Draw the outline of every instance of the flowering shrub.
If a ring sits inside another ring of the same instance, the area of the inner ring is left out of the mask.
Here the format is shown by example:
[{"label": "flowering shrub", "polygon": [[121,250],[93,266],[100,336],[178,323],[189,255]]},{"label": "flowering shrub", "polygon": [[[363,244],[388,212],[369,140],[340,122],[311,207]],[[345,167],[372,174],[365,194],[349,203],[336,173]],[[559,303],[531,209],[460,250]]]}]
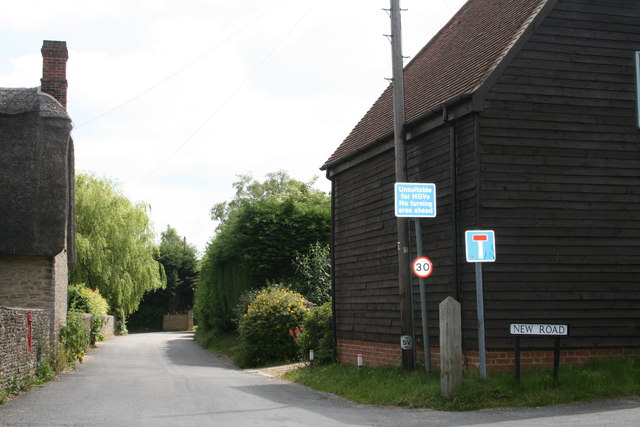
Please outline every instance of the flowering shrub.
[{"label": "flowering shrub", "polygon": [[280,286],[272,286],[260,292],[248,306],[247,311],[240,320],[239,325],[240,341],[246,364],[250,366],[262,365],[270,362],[290,360],[295,358],[297,354],[297,347],[293,336],[289,334],[289,330],[293,331],[301,324],[308,310],[305,298],[298,293]]}]

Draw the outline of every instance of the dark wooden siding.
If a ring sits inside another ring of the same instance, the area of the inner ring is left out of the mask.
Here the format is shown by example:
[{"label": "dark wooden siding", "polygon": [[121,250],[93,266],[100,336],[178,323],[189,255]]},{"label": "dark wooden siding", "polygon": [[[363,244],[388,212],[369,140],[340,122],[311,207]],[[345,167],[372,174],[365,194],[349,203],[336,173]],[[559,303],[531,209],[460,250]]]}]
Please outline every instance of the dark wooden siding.
[{"label": "dark wooden siding", "polygon": [[[393,186],[395,179],[393,151],[389,151],[360,163],[334,176],[334,257],[336,320],[338,338],[390,342],[398,342],[400,333],[396,219],[393,210]],[[407,169],[409,181],[435,183],[437,187],[437,218],[422,220],[424,252],[434,263],[434,274],[428,279],[427,292],[430,338],[437,341],[438,333],[438,304],[446,297],[456,293],[452,280],[454,267],[453,252],[450,141],[452,133],[448,123],[407,142]],[[474,143],[474,117],[468,116],[452,123],[458,148],[456,157],[457,179],[457,206],[459,218],[459,231],[476,221],[476,159]],[[422,337],[418,280],[413,279],[416,334]],[[474,291],[467,286],[460,288],[460,298],[473,301],[469,293]],[[464,248],[462,238],[458,236],[459,260],[464,261]],[[412,258],[416,255],[415,236],[412,221]],[[465,317],[475,316],[475,311],[465,306]],[[466,266],[461,265],[461,273],[465,273]]]},{"label": "dark wooden siding", "polygon": [[514,320],[567,323],[571,325],[570,346],[599,346],[640,345],[640,133],[635,126],[634,50],[640,50],[640,2],[601,0],[585,1],[561,0],[493,86],[485,99],[485,110],[480,117],[481,165],[481,227],[496,230],[498,262],[485,265],[485,304],[488,347],[509,346],[508,323]]},{"label": "dark wooden siding", "polygon": [[397,278],[396,219],[394,215],[393,196],[393,186],[395,179],[393,151],[387,151],[334,176],[334,204],[333,209],[334,243],[334,265],[336,330],[338,338],[386,342],[394,342],[400,338],[399,296]]},{"label": "dark wooden siding", "polygon": [[[472,114],[453,122],[445,124],[408,142],[407,147],[408,177],[411,182],[436,183],[437,199],[437,217],[421,220],[423,232],[422,238],[424,255],[430,258],[434,265],[434,272],[425,282],[427,298],[428,324],[431,342],[437,345],[439,332],[438,304],[448,296],[453,296],[461,302],[467,300],[474,302],[471,294],[474,290],[463,278],[467,276],[470,270],[464,263],[464,244],[461,233],[466,229],[475,225],[477,201],[476,192],[476,177],[475,120]],[[454,237],[453,233],[454,225],[451,173],[452,166],[456,171],[456,207],[458,214],[458,223],[456,239],[458,248],[459,288],[455,285]],[[422,337],[419,291],[419,284],[417,279],[413,277],[416,334]],[[475,316],[475,311],[471,305],[462,303],[464,337],[476,333],[468,328],[476,325],[466,320]],[[455,138],[456,152],[455,166],[451,160],[451,138]],[[415,240],[411,259],[415,257]],[[415,232],[412,228],[411,237],[414,241]]]}]

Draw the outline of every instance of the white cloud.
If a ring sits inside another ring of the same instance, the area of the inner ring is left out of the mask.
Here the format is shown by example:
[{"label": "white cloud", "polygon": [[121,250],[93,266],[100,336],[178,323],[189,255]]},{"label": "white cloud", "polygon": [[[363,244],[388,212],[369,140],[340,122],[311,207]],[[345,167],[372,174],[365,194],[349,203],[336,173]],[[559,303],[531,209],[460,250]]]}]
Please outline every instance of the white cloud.
[{"label": "white cloud", "polygon": [[[232,184],[237,174],[252,172],[260,180],[266,173],[282,169],[304,181],[320,175],[319,186],[327,192],[330,186],[319,169],[388,84],[384,77],[390,77],[390,44],[382,35],[389,32],[388,1],[238,0],[234,1],[180,0],[148,1],[106,0],[100,2],[26,0],[10,3],[0,16],[0,36],[13,41],[0,59],[0,87],[39,86],[41,67],[40,48],[43,39],[66,40],[70,51],[68,66],[69,110],[75,124],[76,168],[119,180],[127,197],[151,204],[151,216],[158,234],[169,224],[203,250],[216,225],[208,219],[210,206],[233,196]],[[402,0],[404,53],[415,54],[464,1],[460,0]]]}]

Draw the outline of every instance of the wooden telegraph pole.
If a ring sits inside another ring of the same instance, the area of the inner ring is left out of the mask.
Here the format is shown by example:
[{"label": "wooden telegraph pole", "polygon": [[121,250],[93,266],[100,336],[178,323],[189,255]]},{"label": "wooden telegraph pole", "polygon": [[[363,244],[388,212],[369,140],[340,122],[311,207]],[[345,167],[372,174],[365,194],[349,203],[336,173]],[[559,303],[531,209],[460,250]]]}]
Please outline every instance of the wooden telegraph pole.
[{"label": "wooden telegraph pole", "polygon": [[[395,170],[396,182],[407,182],[405,142],[405,128],[403,61],[401,42],[401,21],[399,0],[391,0],[391,39],[392,49],[394,132],[395,162]],[[409,220],[405,217],[397,217],[399,278],[400,316],[401,323],[402,363],[404,369],[415,369],[415,358],[413,334],[413,314],[410,272],[409,229]]]}]

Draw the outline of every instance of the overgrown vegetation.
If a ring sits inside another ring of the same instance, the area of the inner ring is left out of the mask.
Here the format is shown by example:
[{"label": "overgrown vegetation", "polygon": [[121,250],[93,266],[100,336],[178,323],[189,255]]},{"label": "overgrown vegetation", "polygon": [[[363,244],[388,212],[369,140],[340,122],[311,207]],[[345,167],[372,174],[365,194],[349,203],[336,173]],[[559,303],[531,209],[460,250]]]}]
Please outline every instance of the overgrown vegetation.
[{"label": "overgrown vegetation", "polygon": [[331,300],[318,307],[314,307],[305,317],[302,328],[298,336],[298,344],[301,360],[307,360],[310,350],[314,350],[314,363],[331,363],[333,360],[333,354],[332,311]]},{"label": "overgrown vegetation", "polygon": [[[312,245],[318,243],[323,249],[328,244],[330,236],[330,197],[323,192],[313,189],[313,182],[304,183],[291,178],[284,172],[268,174],[265,182],[258,182],[248,175],[241,176],[239,181],[234,184],[236,194],[233,200],[215,205],[212,209],[212,219],[219,221],[215,238],[209,243],[203,258],[195,298],[195,313],[198,326],[210,330],[231,331],[235,329],[234,310],[241,296],[248,290],[262,288],[270,283],[287,283],[307,296],[306,289],[316,292],[315,286],[308,281],[315,275],[314,265],[296,270],[295,263],[296,256],[303,263],[314,257]],[[320,302],[329,295],[326,286],[318,294],[308,293],[310,298]],[[326,274],[320,274],[317,279],[324,281]],[[306,282],[301,281],[296,279],[302,276]]]},{"label": "overgrown vegetation", "polygon": [[62,327],[60,332],[61,336],[58,352],[60,357],[64,359],[62,362],[66,362],[68,366],[58,370],[61,371],[74,364],[77,361],[82,362],[87,348],[90,343],[90,331],[85,328],[82,321],[82,318],[79,313],[70,312],[67,316],[66,325]]},{"label": "overgrown vegetation", "polygon": [[408,371],[397,368],[362,368],[359,372],[356,367],[333,364],[312,368],[306,367],[287,373],[286,378],[318,390],[333,393],[359,403],[454,411],[465,411],[504,407],[532,407],[554,405],[628,396],[640,395],[640,358],[598,360],[583,365],[561,367],[559,381],[552,380],[551,368],[542,368],[523,372],[520,384],[516,384],[513,372],[490,372],[487,380],[481,380],[475,372],[465,373],[462,386],[449,401],[440,395],[440,378],[437,372],[427,375],[422,370]]},{"label": "overgrown vegetation", "polygon": [[290,283],[292,283],[291,288],[305,296],[309,301],[317,305],[320,305],[328,301],[331,297],[331,276],[330,272],[331,268],[330,249],[329,244],[323,244],[319,242],[315,242],[310,245],[306,253],[296,253],[293,261],[294,271],[294,275]]},{"label": "overgrown vegetation", "polygon": [[102,334],[103,320],[102,316],[106,315],[109,311],[109,307],[106,299],[102,296],[98,290],[90,289],[84,284],[69,285],[68,292],[68,305],[69,313],[86,313],[91,315],[88,343],[92,346],[95,346],[96,342],[104,339]]}]

